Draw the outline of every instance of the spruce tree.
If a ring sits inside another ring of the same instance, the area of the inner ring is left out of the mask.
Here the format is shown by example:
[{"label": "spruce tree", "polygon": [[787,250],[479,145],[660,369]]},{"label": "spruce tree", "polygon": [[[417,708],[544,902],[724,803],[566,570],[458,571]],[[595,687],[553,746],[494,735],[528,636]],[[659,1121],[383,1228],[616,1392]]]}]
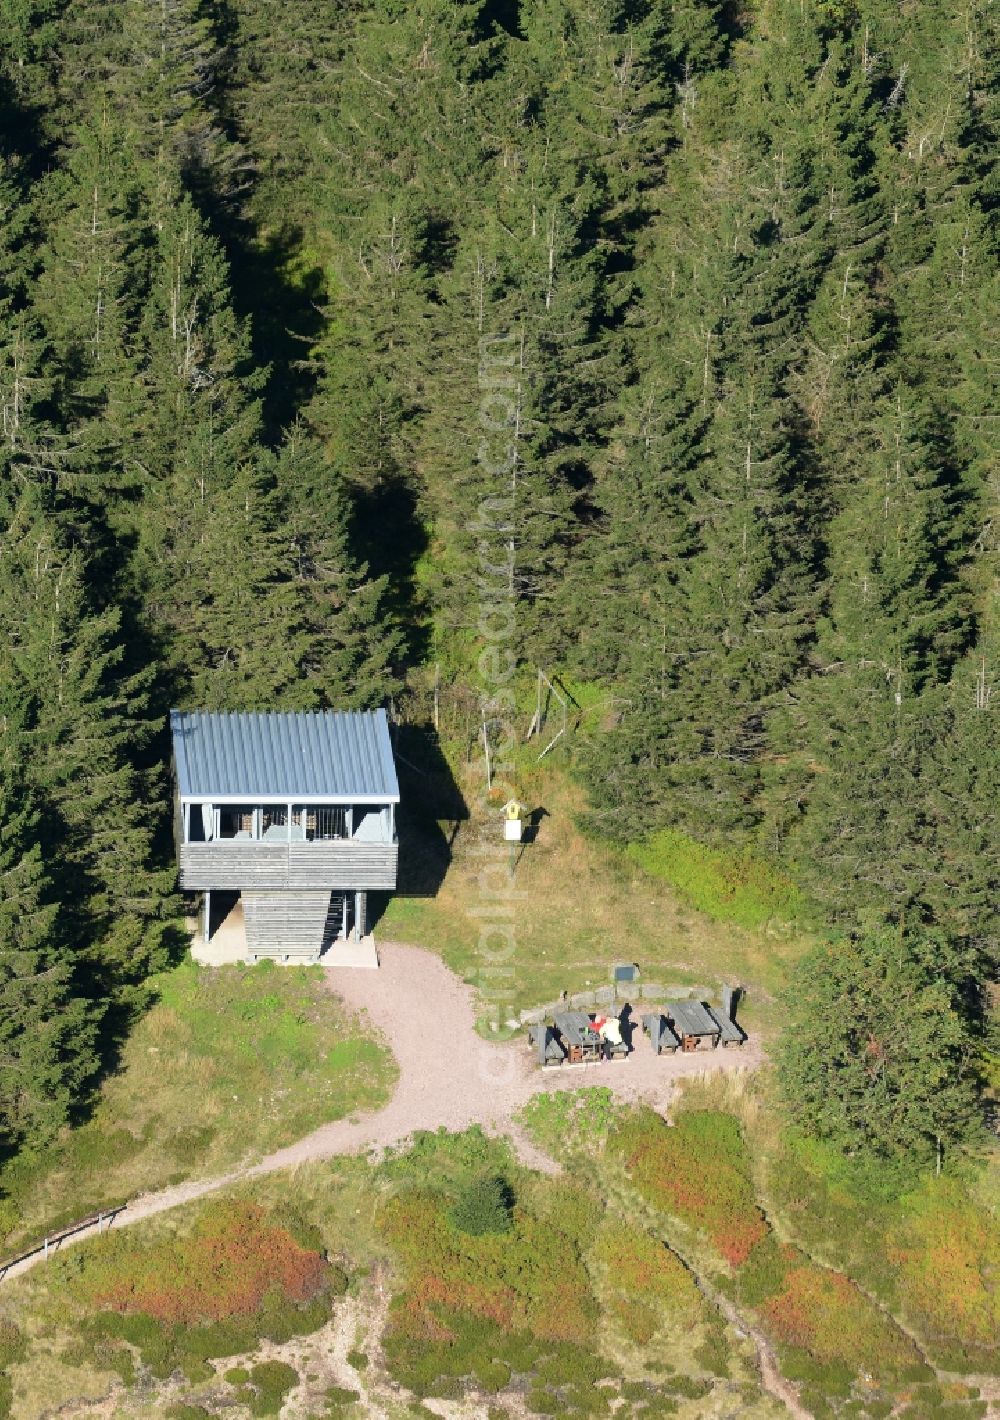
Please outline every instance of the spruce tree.
[{"label": "spruce tree", "polygon": [[366,566],[352,555],[351,507],[347,489],[323,458],[318,441],[300,424],[290,431],[276,461],[275,478],[282,549],[282,574],[297,601],[304,631],[299,678],[285,689],[282,703],[317,703],[335,708],[370,707],[383,703],[400,686],[395,673],[403,641],[385,606],[388,578],[369,578]]},{"label": "spruce tree", "polygon": [[146,719],[148,676],[127,674],[121,668],[120,612],[114,607],[95,613],[87,604],[86,583],[79,552],[66,552],[32,489],[17,504],[2,536],[0,622],[10,674],[15,680],[22,709],[26,780],[37,804],[42,837],[58,847],[63,919],[88,973],[83,986],[96,1002],[127,1004],[141,998],[138,988],[149,972],[165,964],[172,872],[156,868],[152,841],[159,800],[158,776],[141,768],[151,728]]},{"label": "spruce tree", "polygon": [[39,820],[25,786],[24,746],[16,724],[21,712],[17,681],[6,672],[3,678],[3,731],[0,735],[0,1148],[4,1153],[19,1147],[45,1144],[65,1121],[96,1066],[94,1014],[74,981],[74,952],[62,923],[49,867],[43,860]]},{"label": "spruce tree", "polygon": [[949,954],[946,941],[918,928],[909,933],[890,929],[823,944],[812,951],[797,969],[789,1001],[790,1023],[782,1042],[779,1070],[788,1109],[808,1132],[831,1141],[846,1153],[926,1165],[943,1150],[967,1141],[977,1133],[976,1078],[970,1063],[971,1041],[952,987],[942,977],[938,962]]},{"label": "spruce tree", "polygon": [[22,767],[16,762],[15,734],[8,728],[0,746],[0,956],[0,1149],[43,1145],[65,1121],[98,1063],[95,1047],[94,1013],[74,985],[74,952],[62,928],[50,878],[40,855],[41,820],[28,806]]}]

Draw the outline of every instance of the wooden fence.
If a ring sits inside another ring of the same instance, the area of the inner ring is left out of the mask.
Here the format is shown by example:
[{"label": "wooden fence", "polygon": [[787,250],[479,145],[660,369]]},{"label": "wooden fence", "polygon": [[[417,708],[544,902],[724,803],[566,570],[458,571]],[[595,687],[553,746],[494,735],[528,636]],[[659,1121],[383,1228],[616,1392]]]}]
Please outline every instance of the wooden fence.
[{"label": "wooden fence", "polygon": [[9,1270],[19,1264],[39,1256],[45,1259],[58,1248],[59,1244],[67,1238],[96,1226],[99,1233],[106,1224],[109,1229],[114,1220],[128,1205],[124,1203],[91,1215],[54,1233],[47,1234],[43,1240],[13,1257],[0,1261],[0,1281],[5,1279]]}]

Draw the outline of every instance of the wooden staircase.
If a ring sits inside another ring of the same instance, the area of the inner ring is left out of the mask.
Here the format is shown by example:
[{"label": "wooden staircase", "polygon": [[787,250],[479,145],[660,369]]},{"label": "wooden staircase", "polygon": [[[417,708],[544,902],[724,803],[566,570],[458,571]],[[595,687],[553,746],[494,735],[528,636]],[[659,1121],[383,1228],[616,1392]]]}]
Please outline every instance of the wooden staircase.
[{"label": "wooden staircase", "polygon": [[318,961],[325,944],[330,918],[334,915],[330,890],[325,891],[263,892],[244,891],[242,895],[247,943],[247,959],[251,962],[268,959],[289,963],[309,963]]}]

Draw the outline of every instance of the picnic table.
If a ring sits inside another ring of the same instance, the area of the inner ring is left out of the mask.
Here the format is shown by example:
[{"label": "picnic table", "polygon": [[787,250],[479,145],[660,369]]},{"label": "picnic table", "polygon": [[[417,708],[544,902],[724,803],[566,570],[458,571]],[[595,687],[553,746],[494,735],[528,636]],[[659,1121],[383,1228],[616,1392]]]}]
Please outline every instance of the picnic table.
[{"label": "picnic table", "polygon": [[721,1028],[718,1022],[709,1012],[704,1003],[692,1000],[665,1001],[663,1008],[673,1031],[680,1038],[683,1051],[687,1052],[699,1049],[703,1040],[712,1048],[717,1046],[721,1033]]},{"label": "picnic table", "polygon": [[568,1011],[556,1013],[554,1017],[555,1027],[564,1044],[570,1063],[602,1059],[604,1052],[604,1041],[595,1028],[589,1016],[583,1012]]},{"label": "picnic table", "polygon": [[681,1042],[670,1027],[668,1020],[661,1012],[642,1015],[643,1029],[648,1036],[656,1054],[661,1054],[665,1051],[675,1052],[680,1046]]}]

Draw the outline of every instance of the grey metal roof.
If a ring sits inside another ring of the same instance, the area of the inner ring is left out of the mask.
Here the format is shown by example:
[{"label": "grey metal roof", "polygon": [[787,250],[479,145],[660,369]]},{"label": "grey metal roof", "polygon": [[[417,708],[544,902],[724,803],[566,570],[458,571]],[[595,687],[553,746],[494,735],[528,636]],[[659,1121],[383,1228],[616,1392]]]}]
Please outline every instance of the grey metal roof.
[{"label": "grey metal roof", "polygon": [[692,1000],[686,1001],[668,1001],[664,1003],[663,1010],[676,1027],[678,1033],[682,1035],[696,1036],[720,1033],[720,1027],[702,1003]]},{"label": "grey metal roof", "polygon": [[228,713],[170,711],[177,781],[182,798],[209,799],[268,797],[302,800],[335,799],[398,802],[399,792],[385,710],[368,712]]}]

